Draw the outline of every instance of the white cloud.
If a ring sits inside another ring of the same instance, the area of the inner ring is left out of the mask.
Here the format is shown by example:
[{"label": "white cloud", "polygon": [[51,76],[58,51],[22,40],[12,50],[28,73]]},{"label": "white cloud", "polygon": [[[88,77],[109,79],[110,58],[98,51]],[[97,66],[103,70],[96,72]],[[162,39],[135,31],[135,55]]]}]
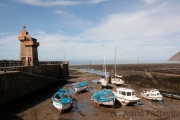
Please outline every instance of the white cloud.
[{"label": "white cloud", "polygon": [[89,3],[91,4],[103,2],[108,0],[14,0],[21,3],[33,5],[38,6],[71,6],[79,4]]},{"label": "white cloud", "polygon": [[[158,6],[148,10],[139,11],[133,12],[135,13],[121,14],[116,14],[110,15],[107,19],[102,21],[102,23],[98,26],[89,29],[81,34],[83,36],[90,40],[99,41],[105,40],[110,41],[112,40],[117,42],[120,41],[135,41],[139,44],[141,42],[145,42],[150,40],[154,40],[159,37],[163,38],[176,33],[180,33],[180,17],[178,11],[180,11],[179,8],[177,8],[173,6],[171,7],[167,5],[169,4],[163,4],[165,5]],[[177,11],[172,13],[171,11]]]},{"label": "white cloud", "polygon": [[142,0],[147,4],[152,4],[158,2],[160,0]]},{"label": "white cloud", "polygon": [[7,35],[8,34],[8,36],[2,37],[0,39],[0,47],[1,45],[0,49],[17,49],[17,45],[19,49],[19,44],[18,35],[14,35],[10,34],[9,36],[9,33],[4,33],[0,33],[0,35]]}]

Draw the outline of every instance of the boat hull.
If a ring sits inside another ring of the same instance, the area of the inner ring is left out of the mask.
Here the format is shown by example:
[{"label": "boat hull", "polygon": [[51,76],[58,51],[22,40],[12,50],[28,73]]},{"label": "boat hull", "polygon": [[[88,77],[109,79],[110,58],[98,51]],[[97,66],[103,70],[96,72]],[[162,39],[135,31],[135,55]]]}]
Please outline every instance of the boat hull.
[{"label": "boat hull", "polygon": [[105,88],[108,84],[108,81],[104,79],[100,79],[99,82],[101,85],[101,86],[105,86]]},{"label": "boat hull", "polygon": [[153,100],[158,101],[162,101],[163,98],[161,97],[147,97],[148,100]]},{"label": "boat hull", "polygon": [[85,90],[89,87],[87,86],[83,86],[85,87],[74,88],[75,91],[78,92],[83,91],[87,91]]},{"label": "boat hull", "polygon": [[124,85],[125,82],[123,81],[114,81],[116,80],[112,81],[111,79],[111,83],[117,85]]},{"label": "boat hull", "polygon": [[129,105],[133,105],[137,103],[140,99],[131,100],[127,100],[122,98],[117,97],[116,100],[120,102],[121,104],[126,106]]},{"label": "boat hull", "polygon": [[56,109],[61,112],[62,111],[69,109],[72,105],[71,103],[67,104],[62,104],[59,102],[54,102],[53,100],[53,104]]},{"label": "boat hull", "polygon": [[112,106],[113,106],[115,101],[113,100],[109,100],[111,101],[103,102],[93,101],[99,105]]}]

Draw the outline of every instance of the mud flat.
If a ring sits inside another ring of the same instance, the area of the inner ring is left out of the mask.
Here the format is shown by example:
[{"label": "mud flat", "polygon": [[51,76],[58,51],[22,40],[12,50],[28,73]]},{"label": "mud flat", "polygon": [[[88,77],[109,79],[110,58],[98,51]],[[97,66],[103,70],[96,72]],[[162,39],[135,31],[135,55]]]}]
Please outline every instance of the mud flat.
[{"label": "mud flat", "polygon": [[[37,96],[37,98],[32,100],[33,101],[27,102],[26,101],[22,104],[18,104],[22,106],[14,110],[9,110],[9,113],[4,113],[3,117],[0,117],[0,119],[20,120],[102,120],[145,120],[143,119],[150,120],[179,120],[180,118],[180,100],[173,99],[164,97],[164,98],[163,102],[158,102],[147,100],[143,98],[141,99],[141,103],[137,105],[129,106],[122,106],[120,103],[116,102],[114,107],[106,107],[104,106],[100,107],[96,105],[91,101],[91,97],[93,93],[92,91],[88,92],[84,92],[73,96],[74,102],[75,100],[75,105],[73,109],[65,111],[64,113],[60,114],[53,106],[51,102],[51,98],[54,93],[60,88],[68,89],[66,88],[70,87],[70,84],[74,82],[83,81],[85,76],[86,79],[90,84],[94,91],[95,90],[100,90],[100,86],[101,85],[92,83],[92,80],[97,80],[101,76],[97,75],[91,74],[81,72],[81,74],[72,76],[71,77],[68,81],[68,83],[62,86],[60,86],[40,96]],[[146,90],[150,88],[146,87],[140,87],[137,85],[132,84],[128,84],[127,88],[133,88],[136,92],[136,96],[140,97],[140,93],[142,90]],[[111,85],[110,83],[109,88],[110,88],[115,91],[117,87],[118,86]]]}]

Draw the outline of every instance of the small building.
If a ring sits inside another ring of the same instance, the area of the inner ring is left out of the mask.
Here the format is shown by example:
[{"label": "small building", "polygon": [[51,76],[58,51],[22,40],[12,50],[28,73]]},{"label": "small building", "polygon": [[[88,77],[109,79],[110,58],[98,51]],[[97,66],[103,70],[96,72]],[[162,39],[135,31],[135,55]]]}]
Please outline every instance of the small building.
[{"label": "small building", "polygon": [[[21,34],[22,35],[18,36],[18,41],[19,39],[21,43],[20,44],[20,56],[19,60],[23,62],[21,63],[25,66],[38,66],[39,64],[38,55],[38,51],[37,47],[39,46],[39,42],[36,41],[38,40],[34,38],[29,35],[27,31],[23,30],[22,29]],[[25,28],[25,27],[26,26],[22,27]]]}]

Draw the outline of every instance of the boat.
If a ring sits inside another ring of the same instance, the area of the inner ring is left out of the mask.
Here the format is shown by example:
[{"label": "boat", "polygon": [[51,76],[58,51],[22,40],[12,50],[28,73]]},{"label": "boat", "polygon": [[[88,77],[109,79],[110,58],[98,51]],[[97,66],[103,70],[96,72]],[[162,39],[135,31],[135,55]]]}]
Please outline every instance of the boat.
[{"label": "boat", "polygon": [[159,90],[159,91],[161,94],[162,95],[166,97],[177,99],[180,99],[180,92],[171,91]]},{"label": "boat", "polygon": [[155,89],[148,91],[144,91],[144,89],[141,93],[141,97],[145,98],[149,100],[155,100],[161,102],[163,98],[163,97],[159,91]]},{"label": "boat", "polygon": [[108,81],[106,76],[100,76],[99,83],[101,84],[101,88],[106,87],[108,85]]},{"label": "boat", "polygon": [[142,98],[146,98],[146,100],[148,95],[149,97],[149,91],[144,91],[144,90],[141,92],[141,96]]},{"label": "boat", "polygon": [[104,89],[106,90],[98,91],[97,91],[92,95],[91,100],[95,101],[93,102],[95,103],[99,106],[106,105],[104,106],[109,106],[113,107],[115,102],[115,97],[111,90],[109,89]]},{"label": "boat", "polygon": [[82,81],[84,82],[79,82],[72,84],[74,89],[77,93],[83,91],[87,91],[85,90],[89,88],[89,85],[87,81]]},{"label": "boat", "polygon": [[[99,81],[97,82],[101,84],[101,88],[105,87],[106,88],[108,84],[108,79],[106,73],[106,69],[105,60],[104,49],[103,50],[103,69],[104,75],[101,75]],[[103,47],[104,48],[104,44]]]},{"label": "boat", "polygon": [[114,62],[115,60],[114,69],[114,73],[115,73],[113,76],[112,74],[111,82],[112,84],[117,85],[123,85],[123,87],[125,83],[122,76],[116,74],[116,47],[115,48],[115,55]]},{"label": "boat", "polygon": [[180,99],[180,93],[173,93],[172,96],[172,98],[179,99]]},{"label": "boat", "polygon": [[124,85],[125,83],[123,79],[123,76],[120,76],[115,74],[115,78],[111,78],[111,83],[118,86],[119,85]]},{"label": "boat", "polygon": [[72,98],[70,96],[69,92],[67,90],[59,89],[59,91],[55,93],[52,97],[52,102],[55,108],[61,113],[66,110],[70,108],[73,108],[74,104]]},{"label": "boat", "polygon": [[139,100],[142,98],[136,97],[135,92],[135,90],[127,88],[117,88],[116,90],[118,91],[116,92],[113,91],[114,95],[115,95],[115,99],[118,101],[123,105],[133,105],[141,101]]}]

